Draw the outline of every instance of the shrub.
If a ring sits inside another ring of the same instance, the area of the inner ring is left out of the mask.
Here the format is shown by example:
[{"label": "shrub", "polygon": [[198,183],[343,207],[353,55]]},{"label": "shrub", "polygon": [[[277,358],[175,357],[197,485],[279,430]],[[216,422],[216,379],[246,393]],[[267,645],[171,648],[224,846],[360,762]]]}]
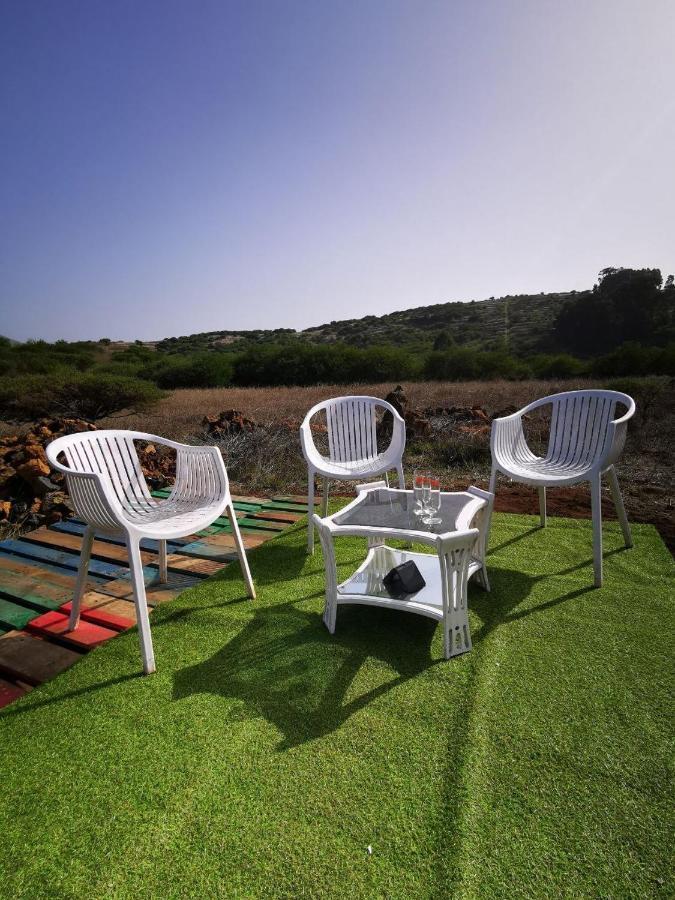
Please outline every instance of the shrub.
[{"label": "shrub", "polygon": [[282,345],[261,346],[249,349],[236,359],[234,366],[233,381],[240,386],[303,386],[327,383],[337,384],[369,381],[404,380],[417,375],[415,358],[408,352],[402,349],[388,346],[359,349],[342,344],[316,345],[295,342]]},{"label": "shrub", "polygon": [[627,342],[611,352],[595,360],[592,366],[593,375],[604,377],[641,376],[648,375],[675,375],[675,344],[671,343],[662,348],[652,347],[647,347],[635,342]]},{"label": "shrub", "polygon": [[230,354],[211,352],[202,352],[188,355],[163,356],[138,371],[138,376],[154,382],[161,388],[167,389],[186,388],[207,388],[228,386],[231,382],[234,362]]},{"label": "shrub", "polygon": [[481,352],[468,347],[458,347],[445,352],[435,351],[429,354],[424,365],[424,377],[430,380],[447,380],[451,381],[470,380],[490,380],[496,378],[504,378],[514,380],[525,378],[531,374],[527,364],[501,350]]},{"label": "shrub", "polygon": [[583,374],[586,368],[585,364],[575,357],[568,354],[542,354],[535,356],[528,360],[529,365],[535,377],[544,379],[557,378],[574,378]]},{"label": "shrub", "polygon": [[95,419],[104,417],[125,408],[143,408],[157,401],[162,395],[157,386],[147,381],[104,374],[61,374],[57,376],[34,375],[0,379],[0,417],[12,420],[25,420],[54,415],[64,415]]}]

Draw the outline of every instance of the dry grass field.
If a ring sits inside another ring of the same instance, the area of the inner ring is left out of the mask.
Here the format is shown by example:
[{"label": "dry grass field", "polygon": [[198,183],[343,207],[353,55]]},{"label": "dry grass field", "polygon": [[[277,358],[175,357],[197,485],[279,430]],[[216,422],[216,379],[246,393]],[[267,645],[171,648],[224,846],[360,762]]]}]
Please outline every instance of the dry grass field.
[{"label": "dry grass field", "polygon": [[[138,416],[112,417],[101,422],[101,427],[122,427],[154,431],[178,440],[186,439],[194,435],[203,417],[234,408],[261,425],[271,425],[289,421],[301,421],[309,408],[321,400],[340,395],[365,394],[384,398],[395,385],[388,382],[372,384],[326,385],[307,387],[188,389],[174,391],[151,410]],[[403,382],[410,409],[422,409],[428,406],[483,406],[490,414],[509,405],[522,406],[542,395],[590,386],[589,381],[518,381],[497,380],[466,382]]]},{"label": "dry grass field", "polygon": [[[122,427],[145,430],[188,442],[209,440],[202,425],[203,417],[234,408],[263,427],[250,434],[228,435],[220,443],[235,489],[242,493],[306,493],[306,471],[302,460],[297,427],[308,409],[321,399],[344,394],[368,394],[384,398],[395,385],[389,383],[332,386],[328,385],[302,388],[248,388],[175,390],[150,411],[102,420],[98,427]],[[638,404],[619,469],[627,507],[632,520],[655,523],[672,548],[675,543],[675,528],[673,520],[675,421],[675,397],[667,380],[633,380],[629,387]],[[520,407],[541,396],[559,391],[599,386],[588,381],[497,381],[487,382],[422,382],[402,384],[408,399],[407,409],[421,410],[437,406],[482,406],[490,416],[510,406]],[[419,466],[440,473],[445,486],[486,485],[490,468],[489,437],[485,434],[470,436],[439,427],[427,438],[408,441],[405,463],[408,472]],[[590,516],[590,502],[586,487],[563,491],[550,491],[549,508],[552,515]],[[536,493],[527,487],[503,484],[498,489],[497,509],[535,513],[537,509]],[[333,484],[334,493],[349,493],[350,485]],[[607,495],[606,514],[612,518],[614,511]]]}]

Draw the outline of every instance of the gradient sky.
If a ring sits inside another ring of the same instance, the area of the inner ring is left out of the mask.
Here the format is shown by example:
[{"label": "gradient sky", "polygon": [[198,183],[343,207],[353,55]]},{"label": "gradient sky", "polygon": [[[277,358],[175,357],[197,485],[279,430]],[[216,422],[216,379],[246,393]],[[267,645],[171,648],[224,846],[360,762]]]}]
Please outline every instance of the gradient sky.
[{"label": "gradient sky", "polygon": [[297,327],[451,300],[589,287],[604,266],[660,267],[664,275],[675,270],[675,3],[671,0],[500,0],[375,0],[265,0],[80,0],[0,0],[0,332],[16,338],[153,338],[222,329]]}]

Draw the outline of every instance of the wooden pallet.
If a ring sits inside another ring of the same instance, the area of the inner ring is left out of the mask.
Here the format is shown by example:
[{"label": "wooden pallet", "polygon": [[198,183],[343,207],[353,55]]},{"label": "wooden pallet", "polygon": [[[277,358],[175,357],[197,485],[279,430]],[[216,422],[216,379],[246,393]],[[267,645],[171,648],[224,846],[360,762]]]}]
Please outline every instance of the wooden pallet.
[{"label": "wooden pallet", "polygon": [[[96,535],[79,626],[73,631],[68,630],[68,618],[85,524],[76,518],[0,542],[0,707],[10,704],[30,690],[69,667],[92,648],[104,643],[135,624],[136,617],[124,540],[118,536]],[[140,546],[147,586],[147,602],[150,610],[219,571],[236,557],[233,534],[227,518],[219,518],[208,528],[198,534],[167,542],[168,584],[156,583],[159,549],[157,541],[144,540]],[[250,497],[232,498],[246,549],[251,549],[272,538],[306,515],[306,498],[293,496],[264,499]],[[156,491],[154,496],[167,497],[169,491]]]}]

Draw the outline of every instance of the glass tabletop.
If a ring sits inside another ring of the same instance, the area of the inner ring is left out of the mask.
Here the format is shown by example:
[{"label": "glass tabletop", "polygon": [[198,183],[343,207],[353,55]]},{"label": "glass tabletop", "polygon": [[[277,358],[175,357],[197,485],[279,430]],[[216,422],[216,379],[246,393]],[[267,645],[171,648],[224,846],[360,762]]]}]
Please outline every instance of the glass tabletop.
[{"label": "glass tabletop", "polygon": [[466,492],[455,492],[441,493],[441,508],[437,515],[442,521],[432,526],[424,524],[421,518],[414,514],[414,499],[413,492],[394,489],[381,488],[367,491],[350,507],[330,517],[336,526],[358,526],[392,528],[404,531],[431,531],[437,534],[456,530],[457,518],[470,502],[476,502],[476,496]]}]

